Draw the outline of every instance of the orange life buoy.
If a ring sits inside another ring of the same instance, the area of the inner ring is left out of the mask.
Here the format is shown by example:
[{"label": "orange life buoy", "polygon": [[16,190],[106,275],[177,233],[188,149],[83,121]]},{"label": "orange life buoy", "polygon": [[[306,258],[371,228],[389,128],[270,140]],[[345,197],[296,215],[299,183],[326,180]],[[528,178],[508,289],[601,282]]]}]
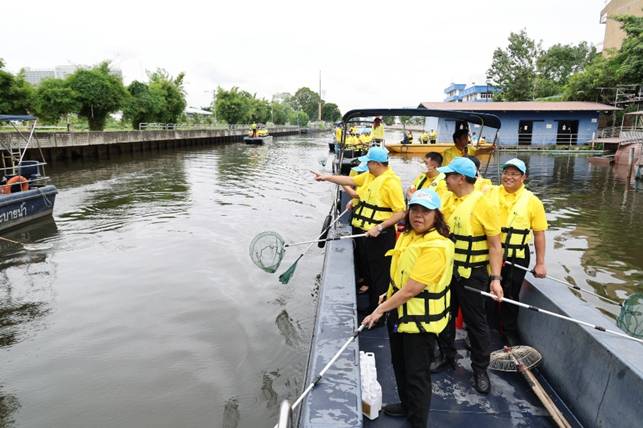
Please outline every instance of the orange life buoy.
[{"label": "orange life buoy", "polygon": [[19,183],[20,185],[21,191],[25,191],[29,190],[29,185],[28,181],[25,177],[21,176],[14,176],[7,180],[6,184],[2,188],[2,193],[6,194],[11,193],[11,189],[12,185]]}]

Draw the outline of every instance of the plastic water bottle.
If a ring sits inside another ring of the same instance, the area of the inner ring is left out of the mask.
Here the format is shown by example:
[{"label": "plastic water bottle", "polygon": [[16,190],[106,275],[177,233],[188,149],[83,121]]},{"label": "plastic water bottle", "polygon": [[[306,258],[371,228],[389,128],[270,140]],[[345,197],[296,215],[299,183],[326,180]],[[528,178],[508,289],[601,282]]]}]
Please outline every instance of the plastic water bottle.
[{"label": "plastic water bottle", "polygon": [[377,372],[375,362],[375,357],[373,353],[365,353],[360,350],[360,366],[362,393],[362,411],[365,416],[372,420],[378,418],[382,405],[382,391],[381,386],[377,380]]}]

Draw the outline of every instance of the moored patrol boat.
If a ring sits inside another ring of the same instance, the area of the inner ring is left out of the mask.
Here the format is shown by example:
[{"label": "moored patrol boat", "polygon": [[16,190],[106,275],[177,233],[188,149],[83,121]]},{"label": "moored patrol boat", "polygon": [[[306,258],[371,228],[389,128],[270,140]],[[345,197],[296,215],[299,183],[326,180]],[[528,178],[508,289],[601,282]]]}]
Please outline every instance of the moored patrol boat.
[{"label": "moored patrol boat", "polygon": [[[0,148],[2,179],[0,186],[0,231],[20,226],[35,220],[52,215],[57,190],[55,186],[48,184],[50,178],[45,175],[45,160],[27,160],[27,156],[37,152],[41,153],[34,137],[36,122],[36,118],[28,115],[0,115],[0,122],[10,123],[21,139],[16,143],[11,133],[0,133]],[[26,136],[15,126],[15,122],[23,122],[31,120],[32,124],[28,135]]]},{"label": "moored patrol boat", "polygon": [[[519,331],[523,343],[537,349],[543,355],[542,366],[532,370],[570,426],[639,426],[643,416],[643,352],[639,343],[601,333],[591,329],[523,309],[519,316]],[[346,239],[327,242],[314,329],[304,385],[317,384],[301,403],[301,410],[296,420],[298,427],[408,427],[406,418],[391,418],[382,413],[374,421],[364,417],[362,410],[361,367],[359,351],[372,352],[375,356],[378,380],[383,390],[383,403],[398,402],[395,380],[389,352],[388,336],[385,328],[364,331],[350,344],[324,376],[319,380],[318,374],[359,325],[358,309],[364,306],[356,292],[352,243]],[[459,356],[456,370],[432,375],[433,393],[429,420],[432,427],[453,426],[459,427],[554,426],[552,418],[518,373],[489,372],[492,384],[491,394],[484,396],[475,392],[470,382],[471,375],[469,354],[460,335],[456,341]],[[570,291],[553,284],[550,280],[526,281],[521,293],[521,302],[609,327],[614,323],[588,304],[570,295]],[[498,129],[501,121],[494,115],[418,109],[372,109],[350,111],[343,116],[344,129],[350,120],[359,117],[386,116],[428,116],[461,120]],[[328,237],[351,234],[349,219],[345,214]],[[332,212],[335,217],[348,198],[339,191]],[[492,350],[502,348],[499,337],[492,338]],[[335,172],[343,171],[341,152],[335,165]],[[289,426],[283,419],[280,426]]]}]

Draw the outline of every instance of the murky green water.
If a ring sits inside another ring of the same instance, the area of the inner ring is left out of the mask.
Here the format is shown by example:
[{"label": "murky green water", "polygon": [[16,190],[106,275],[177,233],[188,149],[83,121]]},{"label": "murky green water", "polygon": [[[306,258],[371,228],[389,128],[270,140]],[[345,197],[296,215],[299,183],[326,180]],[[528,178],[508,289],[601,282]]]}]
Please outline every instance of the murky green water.
[{"label": "murky green water", "polygon": [[[7,236],[18,240],[50,242],[54,248],[42,253],[27,253],[10,244],[0,243],[0,426],[34,427],[143,426],[166,427],[241,427],[270,426],[276,419],[280,399],[297,396],[301,389],[314,317],[316,289],[324,255],[316,248],[298,264],[296,274],[286,287],[251,264],[246,247],[256,233],[274,229],[288,240],[314,238],[333,198],[328,183],[314,183],[308,170],[321,168],[318,160],[326,158],[328,135],[279,139],[267,147],[250,147],[240,144],[167,152],[106,162],[57,165],[49,171],[60,190],[55,209],[55,222],[40,223]],[[618,299],[643,288],[643,258],[641,194],[607,168],[590,166],[584,157],[523,155],[531,170],[531,188],[544,199],[552,229],[548,234],[548,264],[550,273]],[[407,184],[422,168],[418,158],[394,158],[392,165]],[[588,300],[610,314],[615,310],[595,299]],[[282,271],[299,253],[290,251],[282,264]],[[492,158],[487,175],[495,175],[495,162]]]}]

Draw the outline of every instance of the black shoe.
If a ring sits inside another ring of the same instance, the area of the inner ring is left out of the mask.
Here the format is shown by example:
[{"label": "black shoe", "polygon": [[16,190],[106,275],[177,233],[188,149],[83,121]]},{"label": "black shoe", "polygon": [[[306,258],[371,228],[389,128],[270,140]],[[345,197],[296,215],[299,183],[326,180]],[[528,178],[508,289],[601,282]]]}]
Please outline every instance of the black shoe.
[{"label": "black shoe", "polygon": [[383,413],[389,416],[396,417],[405,417],[407,416],[407,412],[402,403],[394,403],[390,404],[384,405],[382,409]]},{"label": "black shoe", "polygon": [[490,380],[486,371],[474,372],[473,377],[473,385],[475,390],[482,394],[489,394],[491,386]]},{"label": "black shoe", "polygon": [[431,362],[430,369],[431,373],[438,373],[446,369],[452,369],[452,370],[456,368],[456,364],[454,359],[450,358],[440,357]]}]

